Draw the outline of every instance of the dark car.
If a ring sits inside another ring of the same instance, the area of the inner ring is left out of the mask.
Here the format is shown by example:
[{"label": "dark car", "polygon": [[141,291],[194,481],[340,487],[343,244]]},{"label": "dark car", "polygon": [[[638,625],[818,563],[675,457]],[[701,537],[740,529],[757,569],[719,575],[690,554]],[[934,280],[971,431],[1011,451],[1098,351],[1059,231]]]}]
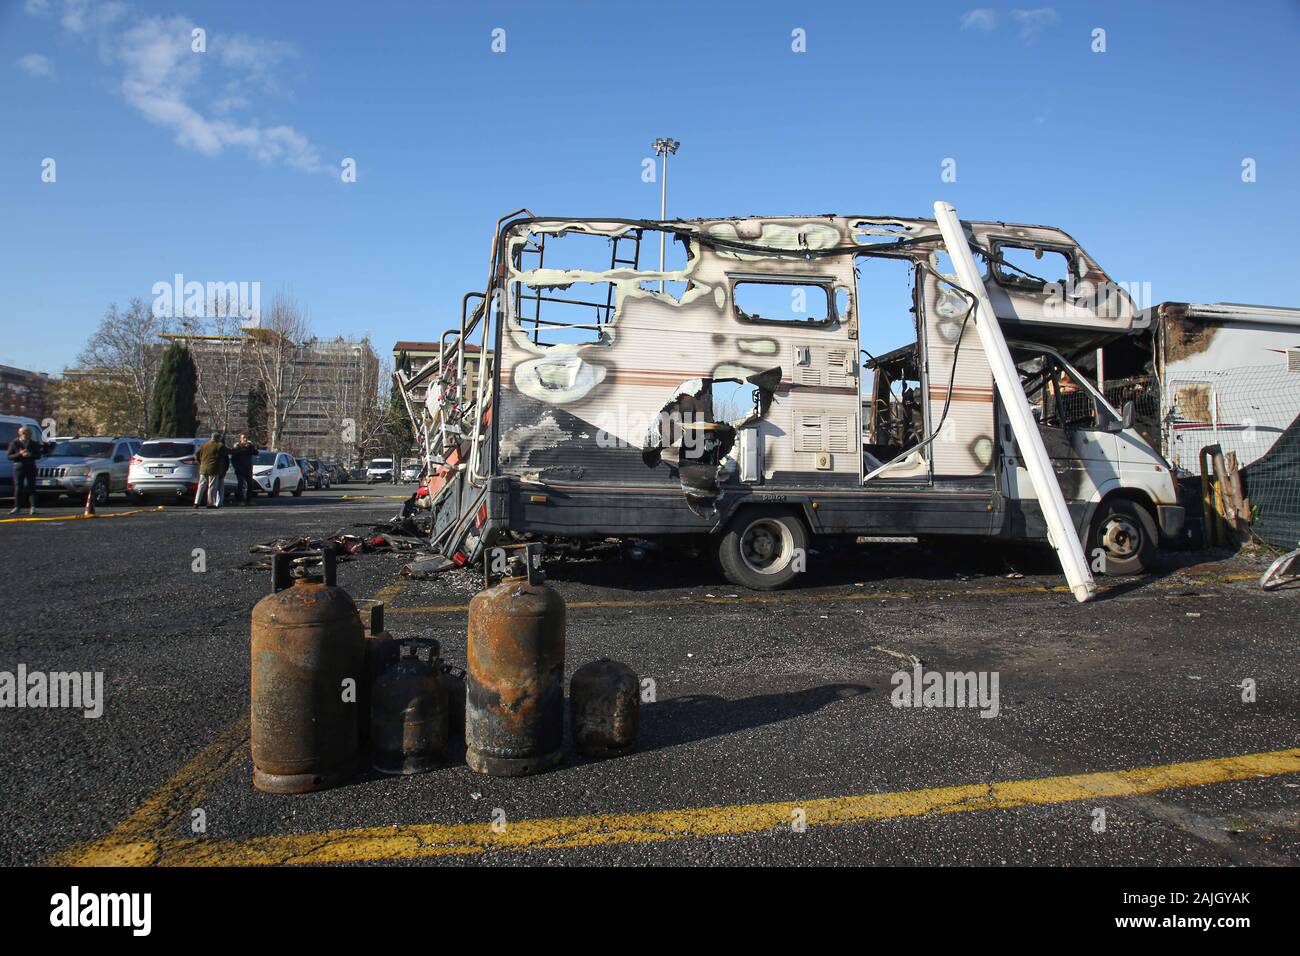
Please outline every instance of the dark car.
[{"label": "dark car", "polygon": [[305,460],[309,471],[306,472],[309,485],[318,490],[327,490],[331,487],[332,477],[329,468],[320,459],[310,458]]}]

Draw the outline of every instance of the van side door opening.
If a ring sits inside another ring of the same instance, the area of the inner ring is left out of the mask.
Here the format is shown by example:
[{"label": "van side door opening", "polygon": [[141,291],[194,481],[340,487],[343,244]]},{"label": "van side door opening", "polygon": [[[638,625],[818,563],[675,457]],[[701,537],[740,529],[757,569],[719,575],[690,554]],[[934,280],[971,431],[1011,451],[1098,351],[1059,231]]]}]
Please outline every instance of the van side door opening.
[{"label": "van side door opening", "polygon": [[[855,258],[855,275],[859,322],[859,345],[863,370],[872,372],[870,383],[862,375],[861,418],[861,481],[868,489],[878,480],[929,481],[929,459],[923,443],[929,434],[925,396],[926,365],[917,311],[916,264],[911,258],[864,254]],[[907,452],[921,445],[915,456]]]}]

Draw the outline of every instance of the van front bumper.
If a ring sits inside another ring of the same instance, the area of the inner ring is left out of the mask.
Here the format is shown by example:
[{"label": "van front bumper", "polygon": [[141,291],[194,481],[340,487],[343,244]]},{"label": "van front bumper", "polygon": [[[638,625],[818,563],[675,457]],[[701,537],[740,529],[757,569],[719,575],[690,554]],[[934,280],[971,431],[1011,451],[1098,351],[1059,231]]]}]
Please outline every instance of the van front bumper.
[{"label": "van front bumper", "polygon": [[1157,505],[1157,515],[1160,532],[1162,537],[1170,539],[1177,538],[1182,532],[1185,521],[1185,508],[1179,505]]}]

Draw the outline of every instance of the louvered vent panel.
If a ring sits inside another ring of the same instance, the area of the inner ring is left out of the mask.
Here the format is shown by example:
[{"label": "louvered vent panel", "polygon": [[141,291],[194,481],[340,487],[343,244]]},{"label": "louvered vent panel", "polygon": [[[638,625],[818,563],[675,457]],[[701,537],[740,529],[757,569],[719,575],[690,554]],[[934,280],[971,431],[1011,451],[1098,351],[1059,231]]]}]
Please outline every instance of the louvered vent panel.
[{"label": "louvered vent panel", "polygon": [[823,416],[816,414],[796,414],[796,452],[818,452],[826,450],[825,445],[825,429]]},{"label": "louvered vent panel", "polygon": [[826,384],[833,387],[846,387],[852,384],[849,374],[848,363],[848,353],[841,349],[832,349],[825,352]]},{"label": "louvered vent panel", "polygon": [[796,368],[796,380],[799,385],[820,386],[822,383],[822,378],[821,369],[813,366],[801,366]]},{"label": "louvered vent panel", "polygon": [[832,415],[826,418],[826,427],[828,446],[826,450],[833,452],[848,453],[851,449],[849,420],[848,416]]}]

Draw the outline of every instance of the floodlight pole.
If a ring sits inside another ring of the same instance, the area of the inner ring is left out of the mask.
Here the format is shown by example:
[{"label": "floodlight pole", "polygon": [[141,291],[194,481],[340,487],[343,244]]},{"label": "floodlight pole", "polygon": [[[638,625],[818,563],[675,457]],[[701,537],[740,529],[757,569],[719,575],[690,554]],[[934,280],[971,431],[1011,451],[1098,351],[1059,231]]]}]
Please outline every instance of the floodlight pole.
[{"label": "floodlight pole", "polygon": [[[661,188],[661,222],[666,220],[666,197],[667,163],[669,153],[675,153],[679,147],[681,143],[670,138],[657,138],[652,145],[656,155],[662,157]],[[664,231],[660,229],[660,261],[659,270],[662,274],[665,270],[665,245],[666,237]],[[659,291],[665,291],[665,281],[661,278]]]}]

